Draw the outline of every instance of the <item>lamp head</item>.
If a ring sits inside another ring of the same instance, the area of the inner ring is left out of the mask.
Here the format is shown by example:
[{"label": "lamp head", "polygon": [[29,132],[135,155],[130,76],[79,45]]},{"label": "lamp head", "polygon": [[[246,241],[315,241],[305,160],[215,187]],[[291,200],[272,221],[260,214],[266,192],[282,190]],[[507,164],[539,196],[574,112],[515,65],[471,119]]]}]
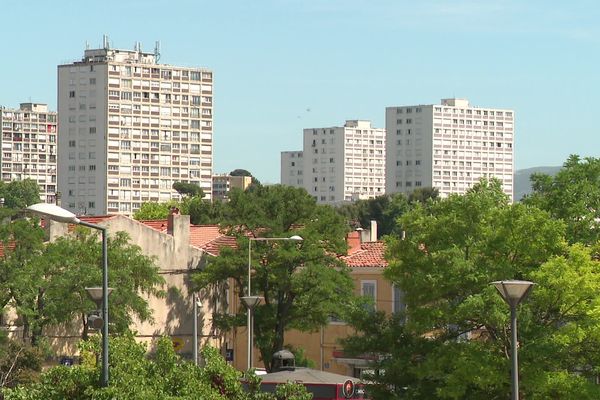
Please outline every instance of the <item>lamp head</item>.
[{"label": "lamp head", "polygon": [[496,281],[492,283],[496,288],[504,300],[511,306],[516,306],[526,298],[535,284],[529,281],[515,280],[506,280],[504,281]]},{"label": "lamp head", "polygon": [[38,203],[27,207],[26,210],[30,211],[45,218],[48,218],[55,221],[60,222],[68,223],[79,224],[80,220],[76,216],[75,214],[58,206],[54,204],[44,203]]}]

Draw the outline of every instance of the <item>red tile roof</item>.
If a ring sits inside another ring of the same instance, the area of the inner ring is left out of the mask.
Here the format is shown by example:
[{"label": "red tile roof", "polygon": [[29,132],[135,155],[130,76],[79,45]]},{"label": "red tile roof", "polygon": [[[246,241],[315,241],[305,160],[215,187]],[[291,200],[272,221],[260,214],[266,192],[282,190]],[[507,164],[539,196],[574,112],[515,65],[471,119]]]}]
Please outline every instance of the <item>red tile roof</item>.
[{"label": "red tile roof", "polygon": [[339,257],[350,267],[387,267],[388,264],[384,257],[385,253],[385,246],[383,242],[379,241],[377,242],[365,242],[360,244],[360,249],[349,255]]},{"label": "red tile roof", "polygon": [[161,220],[146,220],[138,221],[141,223],[161,232],[166,232],[167,228],[167,222],[166,218]]},{"label": "red tile roof", "polygon": [[[205,251],[212,256],[218,256],[221,247],[237,248],[237,243],[235,237],[227,235],[220,230],[219,226],[215,224],[205,225],[194,225],[190,224],[190,245],[197,247]],[[360,249],[349,255],[339,257],[350,267],[386,267],[388,264],[384,257],[385,251],[385,246],[383,242],[365,242],[360,244]],[[161,232],[166,232],[167,228],[167,219],[161,220],[149,220],[140,222],[152,228]]]},{"label": "red tile roof", "polygon": [[103,215],[101,216],[79,216],[78,218],[83,221],[94,224],[98,224],[105,221],[116,217],[116,215]]}]

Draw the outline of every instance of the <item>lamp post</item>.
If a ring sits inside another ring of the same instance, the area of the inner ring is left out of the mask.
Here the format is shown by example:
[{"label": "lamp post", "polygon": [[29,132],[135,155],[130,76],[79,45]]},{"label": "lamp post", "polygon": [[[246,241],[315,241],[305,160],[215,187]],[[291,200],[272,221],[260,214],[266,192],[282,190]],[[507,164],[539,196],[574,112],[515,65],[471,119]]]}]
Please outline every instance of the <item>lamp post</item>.
[{"label": "lamp post", "polygon": [[193,362],[197,367],[199,362],[198,359],[198,314],[199,310],[202,306],[201,302],[196,293],[194,293],[193,296]]},{"label": "lamp post", "polygon": [[511,333],[512,339],[511,343],[512,373],[511,377],[512,395],[511,400],[519,400],[518,356],[517,351],[517,307],[528,295],[533,287],[534,283],[529,281],[513,280],[507,280],[505,281],[498,281],[492,282],[502,297],[510,307],[511,315]]},{"label": "lamp post", "polygon": [[248,274],[247,295],[241,298],[248,309],[247,324],[247,347],[248,353],[247,360],[247,368],[249,371],[252,367],[253,361],[253,316],[255,307],[260,304],[261,298],[258,296],[252,296],[251,285],[251,252],[252,242],[257,241],[262,241],[266,242],[273,241],[301,241],[304,239],[297,235],[289,237],[275,237],[271,238],[261,237],[256,238],[250,237],[248,247]]},{"label": "lamp post", "polygon": [[109,317],[108,310],[108,297],[109,293],[108,282],[108,267],[107,244],[107,228],[80,220],[75,214],[54,204],[38,203],[27,207],[27,210],[46,218],[59,222],[76,224],[100,231],[102,242],[102,301],[101,314],[103,322],[102,331],[102,363],[101,386],[106,387],[109,381],[109,359],[108,336]]}]

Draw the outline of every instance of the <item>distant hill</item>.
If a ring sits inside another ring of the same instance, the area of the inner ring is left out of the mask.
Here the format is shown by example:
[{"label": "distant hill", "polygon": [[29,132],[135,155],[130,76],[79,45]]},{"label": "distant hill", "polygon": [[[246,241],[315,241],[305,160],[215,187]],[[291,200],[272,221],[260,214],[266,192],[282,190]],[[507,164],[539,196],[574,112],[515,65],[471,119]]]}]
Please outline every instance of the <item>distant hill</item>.
[{"label": "distant hill", "polygon": [[553,166],[549,167],[534,167],[525,169],[517,170],[514,176],[514,200],[518,201],[522,199],[524,195],[531,193],[532,190],[529,178],[534,173],[542,173],[547,174],[553,176],[563,167],[560,166]]}]

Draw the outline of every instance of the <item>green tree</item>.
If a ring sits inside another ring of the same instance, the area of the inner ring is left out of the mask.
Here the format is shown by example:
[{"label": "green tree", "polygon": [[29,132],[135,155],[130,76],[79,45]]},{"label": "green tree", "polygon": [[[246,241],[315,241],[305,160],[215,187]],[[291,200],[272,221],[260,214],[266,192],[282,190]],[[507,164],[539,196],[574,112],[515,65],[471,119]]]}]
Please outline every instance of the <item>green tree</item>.
[{"label": "green tree", "polygon": [[4,198],[4,206],[13,209],[20,210],[30,205],[35,204],[40,202],[39,185],[35,180],[29,179],[25,179],[21,181],[12,181],[8,183],[0,182],[0,197]]},{"label": "green tree", "polygon": [[139,210],[134,213],[133,218],[140,221],[149,220],[159,220],[167,218],[172,207],[180,208],[180,203],[174,199],[170,201],[161,203],[153,202],[146,202],[142,204]]},{"label": "green tree", "polygon": [[[196,196],[197,197],[185,198],[181,205],[181,212],[190,215],[190,222],[197,225],[202,224],[217,224],[222,220],[224,206],[221,201],[217,201],[213,202],[209,200],[206,200]],[[237,188],[232,190],[238,190]]]},{"label": "green tree", "polygon": [[555,218],[563,220],[567,226],[567,237],[570,243],[580,242],[590,244],[597,242],[600,238],[600,158],[582,158],[576,155],[571,155],[563,165],[562,169],[554,176],[543,174],[533,174],[530,178],[532,185],[533,193],[525,197],[524,202],[538,207],[547,211]]},{"label": "green tree", "polygon": [[[252,245],[252,267],[255,272],[252,282],[253,292],[264,297],[264,302],[256,308],[255,338],[264,364],[268,371],[272,370],[272,354],[284,347],[286,330],[292,328],[310,332],[324,324],[331,315],[339,315],[351,300],[353,284],[347,269],[335,255],[346,252],[345,235],[345,225],[341,217],[330,207],[318,206],[315,201],[305,190],[281,185],[259,187],[254,191],[234,191],[224,210],[225,228],[229,228],[231,235],[237,238],[238,248],[222,248],[220,256],[210,260],[206,268],[193,278],[199,288],[225,284],[231,280],[235,283],[234,289],[239,297],[243,296],[247,287],[248,237],[290,237],[298,234],[304,239],[301,243],[290,241],[255,241]],[[224,330],[243,323],[243,315],[231,317],[225,314],[216,316],[218,322]]]},{"label": "green tree", "polygon": [[[44,246],[44,233],[35,220],[18,219],[9,224],[0,225],[0,235],[4,248],[3,256],[0,260],[0,286],[3,290],[2,304],[12,306],[23,324],[23,337],[34,345],[38,343],[45,327],[59,325],[80,317],[83,324],[83,337],[87,336],[86,314],[96,307],[86,294],[85,287],[99,286],[101,279],[101,245],[97,237],[86,228],[78,228],[74,236],[63,237]],[[163,294],[160,287],[164,282],[153,259],[144,256],[138,246],[130,244],[128,236],[120,231],[109,237],[108,248],[109,265],[118,267],[109,268],[110,283],[117,289],[110,295],[111,330],[118,332],[125,331],[135,317],[142,321],[151,319],[151,311],[145,297],[149,295],[159,296]]]},{"label": "green tree", "polygon": [[186,197],[197,197],[202,198],[204,197],[204,193],[201,187],[195,184],[186,182],[176,182],[172,184],[172,188],[178,192],[181,196]]},{"label": "green tree", "polygon": [[[111,337],[110,343],[111,365],[110,385],[106,387],[99,387],[100,366],[93,364],[83,364],[70,367],[54,367],[43,373],[40,382],[21,385],[15,388],[3,390],[6,400],[90,400],[94,399],[135,400],[157,399],[174,400],[198,400],[202,399],[223,400],[310,400],[312,397],[303,386],[295,384],[278,385],[275,395],[260,392],[260,379],[255,376],[251,376],[255,391],[245,391],[240,380],[241,374],[226,363],[216,349],[208,347],[201,349],[205,365],[202,369],[191,363],[182,361],[174,352],[171,340],[167,338],[160,339],[152,356],[148,357],[146,348],[143,344],[136,342],[132,335]],[[82,343],[81,354],[100,354],[100,340]]]},{"label": "green tree", "polygon": [[509,204],[498,181],[482,181],[466,194],[423,204],[417,204],[397,221],[406,233],[406,239],[394,235],[388,238],[388,256],[390,263],[385,275],[404,292],[406,311],[389,319],[379,314],[358,314],[353,320],[360,334],[345,344],[356,353],[374,353],[383,356],[374,367],[385,370],[385,374],[373,377],[375,398],[502,399],[510,392],[510,320],[508,308],[489,282],[505,279],[527,279],[537,284],[528,300],[520,306],[519,323],[521,389],[525,398],[591,399],[600,396],[600,388],[590,383],[597,373],[600,326],[597,322],[597,307],[600,302],[600,264],[593,259],[594,249],[579,245],[567,246],[564,239],[564,223],[551,218],[546,212],[525,204]]},{"label": "green tree", "polygon": [[43,357],[39,349],[26,344],[19,340],[8,339],[4,333],[0,339],[0,392],[3,388],[14,387],[20,384],[26,384],[36,382],[42,369],[42,365]]},{"label": "green tree", "polygon": [[388,195],[382,195],[371,199],[361,200],[352,203],[339,206],[335,209],[349,222],[351,229],[362,228],[369,228],[372,220],[377,221],[378,227],[378,237],[382,237],[389,234],[393,233],[396,228],[395,220],[408,209],[409,203],[405,195],[401,193]]}]

